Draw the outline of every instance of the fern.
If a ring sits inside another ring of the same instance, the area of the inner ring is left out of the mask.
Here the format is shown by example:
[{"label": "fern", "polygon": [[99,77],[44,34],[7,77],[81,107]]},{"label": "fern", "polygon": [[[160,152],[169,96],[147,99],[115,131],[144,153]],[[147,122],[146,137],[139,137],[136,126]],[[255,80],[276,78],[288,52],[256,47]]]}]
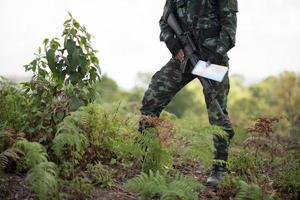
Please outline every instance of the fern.
[{"label": "fern", "polygon": [[260,187],[254,184],[250,184],[250,185],[243,181],[240,181],[240,189],[235,199],[236,200],[271,200],[275,199],[270,196],[265,194],[264,193]]},{"label": "fern", "polygon": [[21,169],[27,169],[32,168],[39,164],[43,162],[47,162],[48,160],[47,156],[48,157],[45,147],[40,144],[36,142],[30,142],[24,139],[17,142],[15,145],[17,148],[24,152],[24,156],[19,164],[19,167],[21,167]]},{"label": "fern", "polygon": [[16,161],[20,160],[21,156],[24,155],[22,151],[17,148],[10,148],[6,150],[0,154],[0,169],[4,169],[8,167],[8,166],[11,159],[13,162],[18,162]]},{"label": "fern", "polygon": [[143,173],[142,173],[137,177],[130,180],[125,184],[125,188],[126,188],[134,192],[138,193],[143,197],[148,197],[152,198],[156,195],[161,195],[163,192],[168,190],[166,174],[161,175],[158,170],[155,174],[151,171],[149,171],[149,174]]},{"label": "fern", "polygon": [[143,152],[144,150],[143,157],[144,155],[143,170],[145,172],[147,172],[151,170],[154,171],[162,170],[162,171],[171,169],[173,163],[172,158],[170,154],[167,150],[162,147],[160,140],[157,136],[155,131],[157,131],[154,129],[147,129],[141,134],[137,136],[137,142],[141,145]]},{"label": "fern", "polygon": [[89,155],[91,160],[95,157],[99,156],[99,151],[104,149],[109,150],[113,147],[112,143],[116,136],[119,128],[118,121],[115,117],[107,112],[101,105],[95,104],[89,104],[88,106],[82,107],[71,115],[65,118],[62,123],[59,124],[57,134],[53,142],[53,149],[56,155],[60,156],[64,159],[74,158],[78,161],[82,160],[82,155],[90,148],[89,153],[94,153],[91,155]]},{"label": "fern", "polygon": [[88,142],[87,138],[82,134],[74,134],[66,132],[59,134],[54,138],[53,143],[52,149],[53,149],[55,154],[63,160],[67,159],[67,160],[71,159],[75,159],[78,161],[80,161],[89,143]]},{"label": "fern", "polygon": [[112,174],[108,167],[104,165],[103,166],[100,162],[95,165],[88,164],[87,166],[87,170],[89,173],[91,177],[94,184],[101,185],[101,187],[106,188],[108,188],[112,186]]},{"label": "fern", "polygon": [[50,162],[42,162],[31,169],[28,174],[25,180],[26,184],[28,185],[31,190],[35,192],[40,200],[48,199],[57,193],[58,187],[57,179],[56,166],[54,163]]},{"label": "fern", "polygon": [[200,189],[200,185],[197,180],[196,180],[191,177],[186,177],[180,174],[176,174],[175,177],[169,177],[166,173],[162,174],[158,171],[154,174],[150,169],[149,174],[143,173],[137,177],[128,181],[125,185],[125,188],[138,193],[144,198],[152,198],[158,196],[163,200],[169,200],[182,199],[191,200],[198,199],[198,195],[196,190]]}]

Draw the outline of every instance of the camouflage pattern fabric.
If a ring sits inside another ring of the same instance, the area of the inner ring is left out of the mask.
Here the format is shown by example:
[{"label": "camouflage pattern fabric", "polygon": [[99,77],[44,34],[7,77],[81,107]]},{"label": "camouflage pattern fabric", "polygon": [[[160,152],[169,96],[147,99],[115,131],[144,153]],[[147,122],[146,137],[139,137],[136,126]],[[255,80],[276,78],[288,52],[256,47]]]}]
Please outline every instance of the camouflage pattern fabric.
[{"label": "camouflage pattern fabric", "polygon": [[[157,117],[159,117],[162,111],[176,94],[180,90],[188,83],[198,77],[191,74],[186,73],[182,73],[180,67],[180,62],[172,58],[162,69],[155,73],[152,78],[149,87],[146,91],[143,98],[142,102],[142,106],[140,110],[142,115]],[[228,115],[226,108],[227,102],[227,95],[229,91],[229,82],[228,75],[226,75],[222,83],[214,82],[214,87],[217,92],[217,96],[216,97],[225,115],[225,119],[222,119],[221,115],[211,102],[211,97],[205,89],[203,91],[205,97],[207,108],[209,120],[211,124],[223,127],[225,131],[229,134],[229,138],[233,138],[233,131]],[[216,135],[214,137],[214,143],[216,150],[215,155],[215,159],[222,160],[227,160],[228,152],[228,142],[226,138],[225,139]],[[148,125],[141,121],[139,130],[142,132],[144,129],[149,127]]]},{"label": "camouflage pattern fabric", "polygon": [[[204,60],[209,60],[214,63],[228,66],[228,60],[227,51],[231,49],[235,44],[236,26],[237,21],[236,17],[236,13],[238,9],[237,0],[167,0],[166,5],[169,5],[177,16],[183,28],[193,33],[193,38],[197,44],[199,51],[200,58]],[[179,90],[183,88],[189,82],[197,77],[188,73],[181,73],[180,62],[172,58],[168,63],[157,72],[153,76],[148,89],[145,93],[142,101],[141,114],[150,116],[159,117],[161,112],[167,105]],[[228,139],[221,137],[217,134],[214,135],[215,159],[226,161],[228,156],[228,148],[230,139],[235,135],[227,111],[227,96],[230,88],[228,75],[227,74],[221,83],[213,82],[213,86],[217,93],[216,97],[226,117],[222,117],[218,110],[212,102],[211,96],[205,89],[203,90],[210,124],[220,126],[226,131]],[[165,41],[170,37],[176,37],[172,30],[162,18],[159,23],[161,29],[160,40]],[[142,132],[145,128],[150,127],[141,120],[139,130]]]},{"label": "camouflage pattern fabric", "polygon": [[[202,50],[201,55],[202,59],[206,60],[214,58],[213,62],[219,64],[220,60],[216,58],[221,56],[223,61],[228,61],[227,51],[228,51],[235,46],[235,41],[237,20],[236,13],[238,10],[238,5],[237,0],[167,0],[166,5],[169,5],[177,16],[182,26],[186,30],[190,30],[194,33],[195,41]],[[161,41],[166,41],[170,37],[175,37],[174,33],[164,20],[162,17],[159,23],[161,31],[160,38]]]}]

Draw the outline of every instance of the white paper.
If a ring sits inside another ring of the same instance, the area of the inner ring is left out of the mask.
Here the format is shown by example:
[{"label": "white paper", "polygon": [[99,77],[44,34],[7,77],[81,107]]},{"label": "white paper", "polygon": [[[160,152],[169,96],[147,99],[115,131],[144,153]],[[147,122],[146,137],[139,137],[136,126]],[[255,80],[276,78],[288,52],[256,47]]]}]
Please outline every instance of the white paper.
[{"label": "white paper", "polygon": [[194,68],[192,72],[192,74],[214,80],[220,82],[222,81],[224,77],[228,70],[228,67],[223,66],[214,64],[208,64],[207,62],[203,61],[200,60]]}]

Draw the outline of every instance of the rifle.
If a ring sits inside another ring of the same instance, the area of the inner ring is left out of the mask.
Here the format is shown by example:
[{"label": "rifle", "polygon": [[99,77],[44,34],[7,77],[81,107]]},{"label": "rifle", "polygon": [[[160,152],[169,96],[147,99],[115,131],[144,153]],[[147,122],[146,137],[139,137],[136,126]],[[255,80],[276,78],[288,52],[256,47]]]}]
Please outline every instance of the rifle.
[{"label": "rifle", "polygon": [[[169,5],[166,5],[164,9],[163,18],[175,33],[178,38],[184,47],[184,52],[186,57],[191,63],[194,68],[200,60],[196,46],[192,39],[191,34],[189,31],[184,31],[179,24],[177,19],[171,9]],[[204,89],[207,90],[211,97],[212,103],[214,104],[221,114],[223,119],[224,119],[225,115],[219,103],[216,98],[217,94],[214,88],[213,87],[212,80],[206,79],[208,78],[199,77],[200,81]],[[187,71],[183,68],[183,72]]]}]

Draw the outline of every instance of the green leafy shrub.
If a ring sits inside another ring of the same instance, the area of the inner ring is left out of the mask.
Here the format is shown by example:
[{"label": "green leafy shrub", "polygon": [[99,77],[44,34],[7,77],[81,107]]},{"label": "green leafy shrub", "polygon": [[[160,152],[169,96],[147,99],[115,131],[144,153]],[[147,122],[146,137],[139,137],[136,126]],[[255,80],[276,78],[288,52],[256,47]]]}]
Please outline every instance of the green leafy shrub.
[{"label": "green leafy shrub", "polygon": [[25,65],[25,69],[34,72],[35,77],[49,80],[52,80],[60,86],[71,83],[73,85],[84,85],[95,82],[99,75],[99,61],[96,55],[97,51],[93,49],[90,43],[91,38],[91,34],[87,32],[86,28],[80,25],[76,19],[69,13],[70,19],[66,20],[64,24],[63,39],[63,44],[60,43],[58,38],[48,39],[44,39],[44,53],[40,47],[38,56],[29,65]]},{"label": "green leafy shrub", "polygon": [[99,61],[96,55],[97,51],[92,48],[91,43],[91,35],[87,32],[85,27],[81,26],[70,14],[70,19],[65,21],[62,42],[57,38],[49,39],[45,39],[43,43],[44,47],[38,49],[37,57],[27,65],[24,66],[26,71],[31,71],[34,75],[31,82],[24,83],[23,87],[29,97],[30,101],[29,125],[26,131],[31,134],[31,138],[48,144],[53,138],[56,131],[56,125],[60,122],[73,111],[77,110],[81,106],[86,105],[94,100],[96,93],[94,84],[99,78]]},{"label": "green leafy shrub", "polygon": [[104,188],[110,188],[112,185],[112,174],[108,166],[102,165],[100,162],[94,165],[90,164],[87,165],[87,170],[91,177],[94,184],[99,185]]},{"label": "green leafy shrub", "polygon": [[26,183],[33,192],[35,192],[40,200],[48,199],[52,199],[52,197],[57,196],[58,190],[57,175],[56,170],[56,166],[54,163],[50,162],[41,162],[32,168],[28,173],[25,180]]},{"label": "green leafy shrub", "polygon": [[254,184],[250,184],[250,185],[243,181],[240,181],[240,189],[235,199],[236,200],[275,200],[272,197],[264,193],[260,187]]},{"label": "green leafy shrub", "polygon": [[166,173],[162,174],[158,171],[154,174],[150,169],[149,174],[143,173],[136,177],[130,180],[125,184],[125,188],[126,188],[134,192],[139,193],[143,199],[147,198],[160,197],[160,199],[175,199],[173,200],[179,199],[194,200],[198,199],[198,193],[196,192],[201,186],[198,181],[190,177],[186,177],[178,173],[173,177],[168,176]]},{"label": "green leafy shrub", "polygon": [[26,94],[12,85],[8,85],[6,86],[0,87],[0,114],[1,112],[0,119],[0,130],[6,128],[11,128],[18,132],[18,131],[22,131],[24,129],[27,122],[28,114],[28,98]]}]

